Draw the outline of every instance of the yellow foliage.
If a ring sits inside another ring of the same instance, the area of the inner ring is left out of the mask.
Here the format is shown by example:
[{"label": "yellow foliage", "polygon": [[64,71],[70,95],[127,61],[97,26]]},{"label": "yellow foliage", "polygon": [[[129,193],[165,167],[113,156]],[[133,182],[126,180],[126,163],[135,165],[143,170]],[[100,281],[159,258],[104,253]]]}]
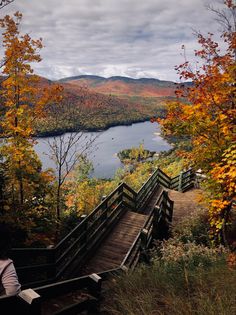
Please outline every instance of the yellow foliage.
[{"label": "yellow foliage", "polygon": [[232,30],[221,34],[225,41],[226,50],[220,51],[219,44],[213,40],[213,34],[210,34],[206,37],[199,33],[197,39],[202,48],[195,52],[195,55],[201,59],[202,65],[199,70],[194,72],[191,68],[188,61],[177,67],[180,77],[186,80],[192,79],[192,87],[181,87],[176,93],[177,96],[182,96],[177,101],[168,103],[168,111],[166,119],[160,121],[164,132],[169,135],[187,136],[191,144],[191,152],[187,152],[186,157],[190,158],[190,162],[196,169],[201,168],[206,175],[211,187],[211,200],[209,209],[212,231],[218,235],[223,227],[225,217],[224,214],[229,202],[236,196],[236,147],[235,143],[236,137],[235,119],[236,115],[235,102],[235,72],[236,68],[235,61],[236,37],[235,31]]}]

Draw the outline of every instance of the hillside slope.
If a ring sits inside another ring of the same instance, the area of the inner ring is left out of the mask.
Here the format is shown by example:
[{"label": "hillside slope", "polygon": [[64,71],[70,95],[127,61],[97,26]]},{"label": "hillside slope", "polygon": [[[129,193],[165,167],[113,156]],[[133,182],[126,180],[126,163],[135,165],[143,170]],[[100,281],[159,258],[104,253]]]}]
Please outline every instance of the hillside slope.
[{"label": "hillside slope", "polygon": [[[35,133],[42,136],[53,135],[68,131],[89,130],[100,130],[113,126],[148,120],[152,117],[163,117],[165,114],[165,101],[170,98],[174,98],[174,91],[177,85],[172,82],[162,81],[155,79],[135,79],[120,77],[113,77],[108,79],[96,76],[78,76],[80,77],[67,78],[57,81],[53,81],[40,77],[39,84],[42,88],[50,86],[54,84],[60,84],[64,90],[64,98],[60,105],[50,104],[46,109],[46,115],[42,118],[35,122]],[[4,102],[0,103],[0,114],[4,115]]]},{"label": "hillside slope", "polygon": [[73,85],[85,86],[94,91],[105,94],[109,94],[123,96],[130,96],[153,97],[159,97],[174,96],[174,92],[176,88],[176,83],[169,81],[162,81],[157,79],[149,78],[134,79],[132,78],[117,76],[106,78],[97,76],[81,75],[83,76],[78,76],[66,78],[60,80],[61,83],[67,82]]},{"label": "hillside slope", "polygon": [[[58,83],[64,87],[64,100],[60,106],[54,107],[52,106],[48,108],[48,113],[47,118],[37,123],[37,133],[43,135],[51,134],[56,132],[73,131],[84,129],[87,130],[101,130],[115,125],[128,124],[149,119],[154,116],[162,117],[165,113],[165,108],[164,101],[169,98],[173,98],[176,85],[172,82],[161,81],[154,79],[141,79],[137,80],[128,78],[118,77],[107,79],[95,76],[81,76],[79,77],[62,79],[56,82],[48,82],[48,84]],[[46,83],[44,78],[42,82]]]}]

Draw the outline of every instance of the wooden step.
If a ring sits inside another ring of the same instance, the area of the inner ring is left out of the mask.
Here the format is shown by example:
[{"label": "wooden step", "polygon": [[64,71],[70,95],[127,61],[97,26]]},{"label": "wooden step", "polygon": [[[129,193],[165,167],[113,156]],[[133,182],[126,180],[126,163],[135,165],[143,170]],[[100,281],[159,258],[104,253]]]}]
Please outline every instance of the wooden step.
[{"label": "wooden step", "polygon": [[144,224],[147,218],[147,215],[131,212],[133,211],[127,211],[108,236],[101,245],[96,251],[91,259],[87,263],[82,273],[85,274],[96,272],[96,273],[115,268],[119,267],[130,247],[133,243]]}]

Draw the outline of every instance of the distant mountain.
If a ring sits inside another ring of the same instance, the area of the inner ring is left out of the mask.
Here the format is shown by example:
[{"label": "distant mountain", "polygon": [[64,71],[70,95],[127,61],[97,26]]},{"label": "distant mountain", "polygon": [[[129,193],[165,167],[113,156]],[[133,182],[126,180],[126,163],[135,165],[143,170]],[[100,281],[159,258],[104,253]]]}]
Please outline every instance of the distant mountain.
[{"label": "distant mountain", "polygon": [[114,76],[106,78],[101,76],[91,75],[78,75],[80,76],[75,76],[63,78],[58,81],[65,82],[70,81],[87,79],[88,80],[92,80],[100,82],[103,81],[103,82],[116,81],[121,81],[129,83],[145,83],[164,84],[171,84],[175,83],[171,81],[160,80],[155,78],[135,78],[120,76]]},{"label": "distant mountain", "polygon": [[58,81],[61,83],[68,83],[72,85],[84,86],[96,92],[104,94],[110,94],[118,96],[130,96],[153,97],[161,97],[174,96],[174,93],[177,87],[176,83],[169,81],[163,81],[158,79],[150,78],[143,78],[137,79],[126,77],[118,76],[114,76],[109,78],[105,78],[100,76],[86,75],[77,76],[65,78]]},{"label": "distant mountain", "polygon": [[89,79],[99,81],[99,80],[103,81],[107,79],[105,78],[100,76],[92,75],[78,75],[80,76],[75,76],[63,78],[57,81],[62,82],[66,82],[70,81],[77,80]]}]

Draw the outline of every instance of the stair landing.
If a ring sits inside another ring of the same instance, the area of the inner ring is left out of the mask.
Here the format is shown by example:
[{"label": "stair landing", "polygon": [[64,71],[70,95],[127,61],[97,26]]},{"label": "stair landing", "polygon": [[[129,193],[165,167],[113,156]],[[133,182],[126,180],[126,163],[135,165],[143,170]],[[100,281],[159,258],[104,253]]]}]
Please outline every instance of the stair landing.
[{"label": "stair landing", "polygon": [[193,189],[183,193],[181,192],[176,191],[172,190],[169,190],[169,198],[174,201],[173,219],[172,222],[174,226],[177,223],[182,219],[187,216],[192,214],[196,209],[200,207],[199,200],[201,196],[202,192],[200,189]]}]

